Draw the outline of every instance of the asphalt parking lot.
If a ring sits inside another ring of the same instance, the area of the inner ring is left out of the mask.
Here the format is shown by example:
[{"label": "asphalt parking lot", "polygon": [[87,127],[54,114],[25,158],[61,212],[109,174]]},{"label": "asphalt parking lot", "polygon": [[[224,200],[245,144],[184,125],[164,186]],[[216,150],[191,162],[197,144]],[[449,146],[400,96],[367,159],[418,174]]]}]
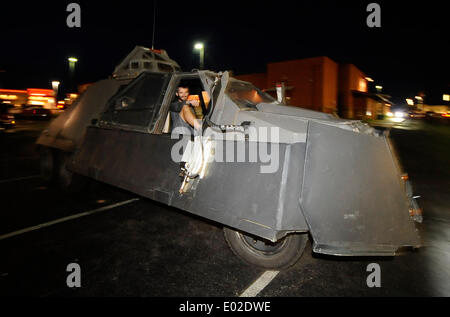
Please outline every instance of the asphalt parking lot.
[{"label": "asphalt parking lot", "polygon": [[[266,273],[263,269],[249,266],[236,257],[227,246],[219,225],[113,187],[92,181],[79,193],[66,193],[46,185],[39,176],[39,160],[33,144],[35,139],[48,122],[20,121],[16,129],[1,134],[0,175],[1,207],[0,218],[0,296],[70,297],[74,296],[225,297],[239,297]],[[288,270],[274,273],[271,280],[254,295],[262,297],[339,296],[450,296],[450,219],[449,198],[450,179],[448,170],[450,133],[448,127],[424,127],[417,129],[392,129],[391,135],[418,194],[422,196],[420,203],[424,210],[425,220],[418,228],[424,240],[425,247],[398,257],[378,258],[343,258],[313,254],[309,244],[300,261]],[[381,267],[381,287],[368,287],[366,281],[368,274],[367,265],[375,262]],[[69,273],[66,266],[75,262],[81,269],[81,287],[68,287],[66,282]],[[67,217],[92,211],[93,213],[71,219]]]}]

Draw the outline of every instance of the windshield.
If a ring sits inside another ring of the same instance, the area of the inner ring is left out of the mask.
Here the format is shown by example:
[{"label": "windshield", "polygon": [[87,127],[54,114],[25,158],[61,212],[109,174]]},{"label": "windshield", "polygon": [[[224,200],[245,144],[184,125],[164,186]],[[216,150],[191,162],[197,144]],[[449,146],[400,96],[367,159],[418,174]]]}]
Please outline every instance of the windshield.
[{"label": "windshield", "polygon": [[257,88],[252,84],[247,82],[241,81],[231,78],[230,77],[225,93],[241,108],[249,108],[256,109],[256,105],[260,103],[273,103],[277,101],[274,98]]}]

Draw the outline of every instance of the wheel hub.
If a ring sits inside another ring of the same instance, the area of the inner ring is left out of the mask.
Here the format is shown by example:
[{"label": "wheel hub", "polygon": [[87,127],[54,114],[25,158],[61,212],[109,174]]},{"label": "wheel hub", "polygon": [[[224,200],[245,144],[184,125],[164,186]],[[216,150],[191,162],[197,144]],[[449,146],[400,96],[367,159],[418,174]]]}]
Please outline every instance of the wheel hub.
[{"label": "wheel hub", "polygon": [[257,239],[254,237],[246,235],[239,233],[239,235],[242,240],[251,250],[268,255],[272,255],[280,252],[283,248],[286,242],[286,239],[283,239],[282,241],[274,243],[275,242],[266,241]]}]

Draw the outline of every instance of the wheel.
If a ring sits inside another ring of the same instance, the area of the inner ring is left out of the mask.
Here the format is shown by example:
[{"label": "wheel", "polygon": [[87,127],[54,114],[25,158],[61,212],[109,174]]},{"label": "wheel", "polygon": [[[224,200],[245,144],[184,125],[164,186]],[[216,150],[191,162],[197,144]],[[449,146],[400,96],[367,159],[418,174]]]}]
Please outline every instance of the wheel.
[{"label": "wheel", "polygon": [[47,184],[53,182],[55,174],[54,171],[55,162],[53,150],[47,147],[41,147],[39,152],[40,156],[40,172],[41,176]]},{"label": "wheel", "polygon": [[77,192],[81,191],[86,183],[84,177],[78,174],[74,173],[67,168],[67,164],[71,157],[72,153],[60,151],[57,153],[56,176],[56,180],[59,188],[64,191],[71,192]]},{"label": "wheel", "polygon": [[267,240],[265,240],[225,227],[223,228],[225,239],[233,252],[235,254],[247,263],[267,269],[285,269],[295,264],[300,258],[306,246],[308,239],[307,233],[295,234],[290,234],[279,241],[274,243]]}]

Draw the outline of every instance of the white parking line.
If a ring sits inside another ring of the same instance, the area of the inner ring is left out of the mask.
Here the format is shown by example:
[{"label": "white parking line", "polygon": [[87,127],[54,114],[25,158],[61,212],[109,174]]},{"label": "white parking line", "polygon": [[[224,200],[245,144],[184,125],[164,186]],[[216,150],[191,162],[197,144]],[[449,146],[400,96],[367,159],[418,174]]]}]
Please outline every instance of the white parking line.
[{"label": "white parking line", "polygon": [[101,207],[90,211],[84,212],[66,217],[34,226],[13,232],[6,234],[0,236],[0,240],[6,239],[11,237],[25,233],[54,225],[60,223],[64,222],[85,216],[93,214],[99,212],[107,210],[137,201],[139,198],[132,199],[121,202],[114,204]]},{"label": "white parking line", "polygon": [[41,175],[34,175],[30,176],[22,177],[17,178],[9,179],[0,180],[0,183],[4,183],[17,181],[22,180],[37,178],[41,177]]},{"label": "white parking line", "polygon": [[238,297],[256,297],[273,279],[278,275],[279,271],[266,271],[251,285]]}]

